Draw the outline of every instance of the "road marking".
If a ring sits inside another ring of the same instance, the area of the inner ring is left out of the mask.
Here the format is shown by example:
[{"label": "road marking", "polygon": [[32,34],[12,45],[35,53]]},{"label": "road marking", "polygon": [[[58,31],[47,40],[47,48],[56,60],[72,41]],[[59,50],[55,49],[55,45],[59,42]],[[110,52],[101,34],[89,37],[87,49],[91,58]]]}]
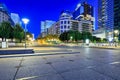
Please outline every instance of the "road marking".
[{"label": "road marking", "polygon": [[120,62],[111,62],[113,63],[108,63],[111,64],[120,64]]},{"label": "road marking", "polygon": [[27,77],[16,79],[17,80],[25,80],[37,78],[39,76],[33,76],[31,77]]}]

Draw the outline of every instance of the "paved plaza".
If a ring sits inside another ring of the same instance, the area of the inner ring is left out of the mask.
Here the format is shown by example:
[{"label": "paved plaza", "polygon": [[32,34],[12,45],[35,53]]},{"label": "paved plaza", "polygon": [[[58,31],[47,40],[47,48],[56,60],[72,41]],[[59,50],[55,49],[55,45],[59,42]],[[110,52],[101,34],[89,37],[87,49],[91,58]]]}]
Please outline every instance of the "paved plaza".
[{"label": "paved plaza", "polygon": [[[0,58],[0,80],[120,80],[120,50],[101,49],[89,48],[60,48],[60,50],[70,50],[78,52],[81,52],[79,53],[65,54],[61,54],[36,56],[17,57]],[[67,52],[69,53],[69,51]],[[48,51],[47,53],[49,53]]]}]

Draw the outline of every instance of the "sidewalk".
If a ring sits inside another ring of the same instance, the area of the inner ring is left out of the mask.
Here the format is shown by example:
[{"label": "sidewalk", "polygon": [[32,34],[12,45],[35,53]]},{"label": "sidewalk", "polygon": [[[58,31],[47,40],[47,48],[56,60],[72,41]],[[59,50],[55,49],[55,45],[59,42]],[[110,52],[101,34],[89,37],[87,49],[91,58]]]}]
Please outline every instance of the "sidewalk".
[{"label": "sidewalk", "polygon": [[[8,51],[12,50],[13,51],[14,49],[14,52],[18,50],[27,50],[31,49],[34,50],[34,53],[25,53],[25,52],[20,54],[20,52],[18,55],[18,52],[11,54],[4,54],[2,55],[1,53],[0,58],[16,57],[20,57],[31,56],[37,56],[50,55],[54,55],[67,54],[79,53],[81,52],[78,52],[66,49],[62,48],[48,47],[50,48],[46,47],[32,47],[28,48],[24,49],[26,48],[11,48],[3,49],[3,51]],[[2,50],[2,49],[1,48],[1,50]]]},{"label": "sidewalk", "polygon": [[89,48],[96,48],[105,49],[109,49],[120,50],[120,46],[114,47],[116,46],[92,46]]}]

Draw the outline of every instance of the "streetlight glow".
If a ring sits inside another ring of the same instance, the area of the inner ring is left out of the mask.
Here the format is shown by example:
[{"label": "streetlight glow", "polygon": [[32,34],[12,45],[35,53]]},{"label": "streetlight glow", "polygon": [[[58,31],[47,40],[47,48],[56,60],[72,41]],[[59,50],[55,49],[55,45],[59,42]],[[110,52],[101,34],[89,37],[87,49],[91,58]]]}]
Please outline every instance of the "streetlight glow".
[{"label": "streetlight glow", "polygon": [[89,39],[86,39],[85,43],[86,41],[86,44],[89,44]]},{"label": "streetlight glow", "polygon": [[29,20],[30,19],[24,18],[21,20],[25,23],[23,24],[28,24]]},{"label": "streetlight glow", "polygon": [[117,34],[120,32],[117,30],[115,30],[114,33]]},{"label": "streetlight glow", "polygon": [[25,18],[22,19],[22,20],[25,25],[25,49],[26,47],[26,35],[27,25],[29,21],[29,19]]}]

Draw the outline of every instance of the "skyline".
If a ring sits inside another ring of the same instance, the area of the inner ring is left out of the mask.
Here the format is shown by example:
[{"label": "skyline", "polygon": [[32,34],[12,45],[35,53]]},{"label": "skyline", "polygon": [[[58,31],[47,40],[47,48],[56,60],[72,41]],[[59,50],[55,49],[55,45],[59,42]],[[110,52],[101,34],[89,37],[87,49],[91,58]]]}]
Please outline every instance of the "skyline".
[{"label": "skyline", "polygon": [[[6,1],[8,0],[1,0],[1,2],[5,3],[10,13],[17,13],[19,14],[21,19],[25,17],[26,18],[30,19],[30,21],[27,26],[29,32],[33,33],[35,34],[35,38],[37,38],[40,33],[40,22],[46,20],[51,20],[58,21],[59,19],[60,14],[62,10],[65,10],[74,11],[77,5],[81,0],[72,0],[67,1],[63,0],[56,0],[48,1],[50,0],[38,1],[34,1],[34,2],[31,0],[29,0],[29,3],[28,0],[24,1],[25,0],[20,0],[16,1],[12,0]],[[88,0],[87,1],[88,3],[95,7],[95,11],[97,15],[97,0],[94,3],[94,0]],[[85,0],[83,0],[81,1],[85,1],[87,0]],[[24,29],[24,24],[23,27]],[[15,5],[12,5],[13,4]]]}]

